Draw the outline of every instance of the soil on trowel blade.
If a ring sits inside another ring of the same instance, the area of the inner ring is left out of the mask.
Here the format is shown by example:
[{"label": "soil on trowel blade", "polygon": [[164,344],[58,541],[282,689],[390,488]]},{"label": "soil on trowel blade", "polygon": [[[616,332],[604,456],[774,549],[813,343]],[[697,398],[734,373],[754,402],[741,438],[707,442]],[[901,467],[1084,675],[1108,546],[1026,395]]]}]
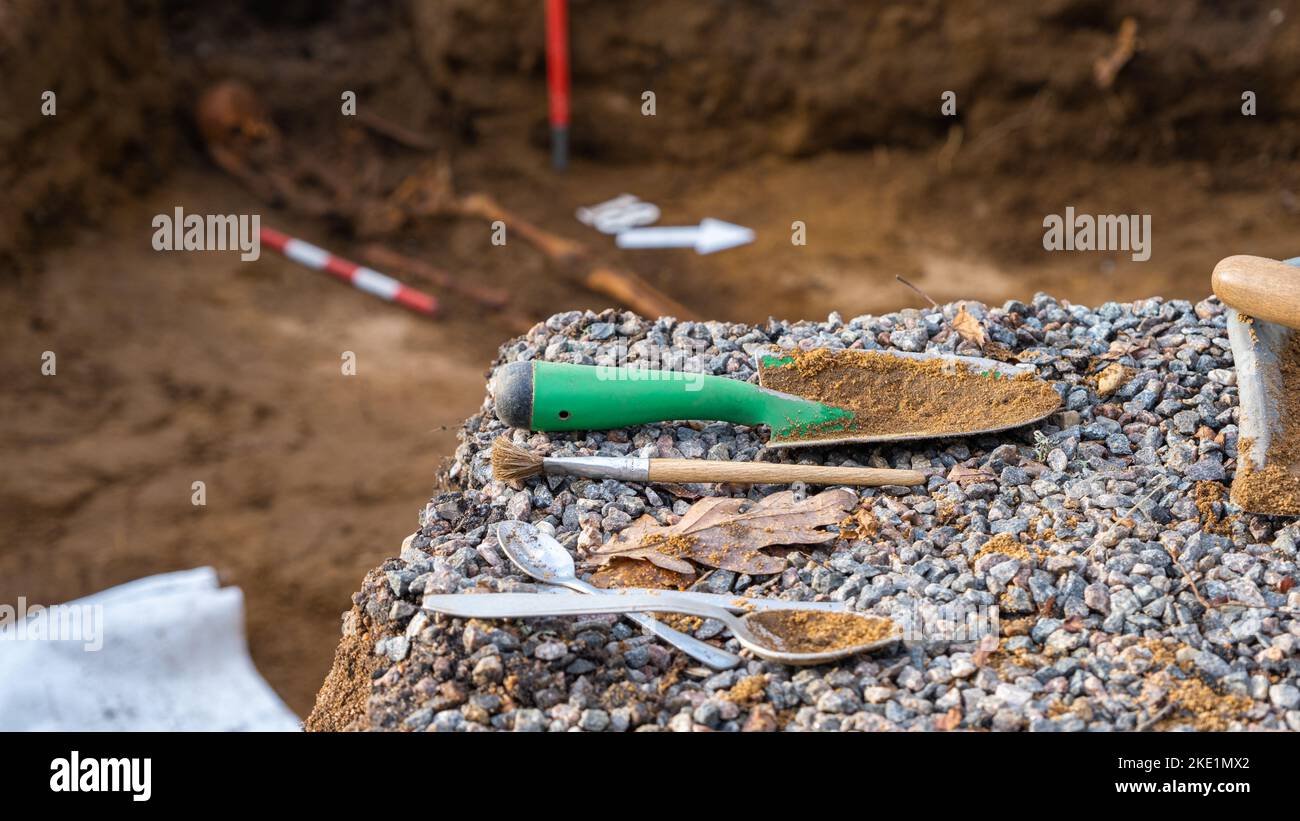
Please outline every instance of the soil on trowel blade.
[{"label": "soil on trowel blade", "polygon": [[762,369],[762,386],[851,410],[854,415],[847,425],[837,422],[792,438],[801,441],[836,440],[883,436],[935,437],[1012,427],[1041,418],[1060,407],[1060,397],[1051,386],[1028,373],[1012,377],[998,373],[973,370],[950,361],[938,359],[920,360],[869,351],[836,351],[820,350],[795,352],[788,364]]},{"label": "soil on trowel blade", "polygon": [[847,613],[779,610],[771,610],[749,616],[750,626],[757,626],[775,649],[795,653],[820,653],[867,645],[892,637],[898,633],[898,627],[890,619],[873,619]]},{"label": "soil on trowel blade", "polygon": [[1274,431],[1265,458],[1265,466],[1262,470],[1254,468],[1250,456],[1255,443],[1254,439],[1242,439],[1239,445],[1238,470],[1231,489],[1231,500],[1247,511],[1292,516],[1300,515],[1300,333],[1293,333],[1279,356],[1280,380],[1266,386],[1270,399],[1277,404],[1279,425]]}]

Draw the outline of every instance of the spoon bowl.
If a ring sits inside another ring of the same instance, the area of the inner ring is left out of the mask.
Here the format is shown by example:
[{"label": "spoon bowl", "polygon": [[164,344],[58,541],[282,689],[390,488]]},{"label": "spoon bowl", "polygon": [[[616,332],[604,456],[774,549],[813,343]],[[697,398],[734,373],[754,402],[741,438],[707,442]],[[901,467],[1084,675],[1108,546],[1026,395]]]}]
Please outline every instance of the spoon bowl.
[{"label": "spoon bowl", "polygon": [[562,545],[529,523],[507,520],[499,523],[497,533],[498,542],[511,561],[523,572],[541,581],[553,584],[563,584],[571,580],[577,580],[575,564],[572,557]]},{"label": "spoon bowl", "polygon": [[[795,635],[783,635],[771,625],[771,620],[799,614],[799,611],[761,611],[730,617],[739,624],[726,623],[739,642],[756,655],[766,659],[796,666],[814,665],[885,648],[897,642],[901,635],[897,625],[886,619],[859,613],[805,614],[801,617],[814,621],[835,618],[835,623],[822,629],[819,641],[814,641],[811,629],[800,636],[795,625]],[[860,638],[845,640],[843,644],[836,644],[826,641],[829,635],[839,634],[842,638],[855,627],[861,628]],[[889,621],[888,629],[881,631],[878,626],[884,621]]]},{"label": "spoon bowl", "polygon": [[[497,531],[498,543],[511,561],[523,572],[544,583],[573,590],[583,594],[601,595],[607,593],[576,577],[573,559],[561,544],[529,523],[512,520],[500,522]],[[713,669],[722,670],[731,669],[742,663],[739,656],[665,625],[646,613],[626,612],[624,617]]]}]

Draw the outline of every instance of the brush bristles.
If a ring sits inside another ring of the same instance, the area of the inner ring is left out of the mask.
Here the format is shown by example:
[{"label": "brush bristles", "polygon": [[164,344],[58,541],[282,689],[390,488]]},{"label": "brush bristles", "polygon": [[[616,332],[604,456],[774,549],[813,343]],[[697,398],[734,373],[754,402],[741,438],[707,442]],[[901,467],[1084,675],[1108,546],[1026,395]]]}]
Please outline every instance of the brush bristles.
[{"label": "brush bristles", "polygon": [[512,442],[503,436],[498,436],[493,444],[491,458],[492,471],[495,478],[504,482],[514,482],[535,476],[543,471],[543,459],[527,449]]}]

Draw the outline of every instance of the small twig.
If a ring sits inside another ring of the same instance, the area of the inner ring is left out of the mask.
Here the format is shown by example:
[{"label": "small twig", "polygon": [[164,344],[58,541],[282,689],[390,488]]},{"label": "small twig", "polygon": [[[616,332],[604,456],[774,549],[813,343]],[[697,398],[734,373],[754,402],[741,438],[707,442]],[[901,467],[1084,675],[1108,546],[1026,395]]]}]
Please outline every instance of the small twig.
[{"label": "small twig", "polygon": [[[1168,547],[1164,548],[1174,563],[1183,574],[1187,584],[1191,589],[1196,599],[1207,611],[1214,606],[1203,596],[1190,573],[1181,562],[1180,556]],[[1160,485],[1150,491],[1137,501],[1125,514],[1125,518],[1131,518],[1134,511],[1140,510],[1145,517],[1150,518],[1146,511],[1140,508],[1141,504],[1168,486],[1168,477],[1160,476]],[[1115,525],[1107,530],[1106,535],[1114,531]],[[1085,554],[1092,551],[1093,544]]]},{"label": "small twig", "polygon": [[949,130],[945,143],[937,155],[937,164],[941,172],[947,173],[951,171],[955,157],[962,143],[964,135],[964,130],[961,125],[954,124]]},{"label": "small twig", "polygon": [[1198,602],[1208,611],[1214,606],[1207,600],[1203,596],[1191,575],[1182,563],[1179,556],[1170,549],[1166,547],[1166,551],[1179,569],[1183,574],[1186,581]]},{"label": "small twig", "polygon": [[1135,732],[1143,732],[1153,726],[1165,717],[1174,709],[1174,703],[1166,703],[1165,706],[1142,722],[1135,727]]},{"label": "small twig", "polygon": [[1040,110],[1044,108],[1052,94],[1049,90],[1043,89],[1036,94],[1029,106],[984,130],[971,141],[969,148],[969,153],[977,153],[987,147],[999,142],[1009,134],[1032,125],[1039,114]]},{"label": "small twig", "polygon": [[422,260],[396,252],[379,243],[373,243],[364,247],[362,255],[366,260],[381,267],[418,276],[430,280],[439,287],[455,291],[487,307],[496,309],[505,306],[509,300],[510,295],[508,291],[502,288],[478,285],[455,276]]},{"label": "small twig", "polygon": [[[1141,504],[1168,486],[1168,478],[1162,475],[1159,479],[1159,486],[1150,491],[1135,502],[1125,515],[1126,518],[1131,518],[1134,511],[1139,510]],[[1150,517],[1145,510],[1141,510],[1142,514],[1150,520]]]},{"label": "small twig", "polygon": [[674,316],[680,319],[695,319],[697,314],[632,271],[602,264],[587,245],[551,232],[509,211],[489,196],[480,193],[466,195],[458,200],[455,208],[458,215],[504,221],[515,232],[537,248],[552,262],[560,266],[569,276],[579,279],[584,287],[612,298],[645,317]]},{"label": "small twig", "polygon": [[[1164,475],[1160,477],[1160,485],[1152,490],[1136,501],[1132,507],[1124,514],[1124,519],[1130,519],[1134,511],[1140,510],[1140,505],[1147,500],[1168,486],[1168,479]],[[1109,536],[1117,528],[1118,522],[1110,526],[1105,533],[1098,537],[1099,540]],[[1085,556],[1089,555],[1098,543],[1096,542],[1083,552]],[[1150,518],[1146,511],[1142,510],[1143,515],[1149,519]]]},{"label": "small twig", "polygon": [[712,568],[698,576],[692,585],[692,589],[699,589],[702,583],[710,577],[716,572],[716,568]]},{"label": "small twig", "polygon": [[406,147],[423,151],[437,151],[439,147],[438,143],[426,135],[375,114],[364,111],[358,112],[357,119],[364,126],[379,135]]},{"label": "small twig", "polygon": [[896,280],[929,302],[935,308],[940,308],[939,304],[926,293],[900,275],[896,275]]}]

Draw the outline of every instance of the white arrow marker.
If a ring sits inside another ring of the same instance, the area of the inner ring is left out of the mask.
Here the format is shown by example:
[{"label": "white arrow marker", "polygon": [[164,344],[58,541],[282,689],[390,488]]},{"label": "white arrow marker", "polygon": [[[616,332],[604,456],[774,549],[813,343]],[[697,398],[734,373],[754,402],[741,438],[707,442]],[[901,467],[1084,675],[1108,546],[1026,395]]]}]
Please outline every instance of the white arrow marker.
[{"label": "white arrow marker", "polygon": [[619,248],[657,248],[692,247],[700,254],[708,254],[753,242],[755,237],[753,230],[716,219],[704,218],[698,226],[633,228],[617,233],[616,243]]}]

